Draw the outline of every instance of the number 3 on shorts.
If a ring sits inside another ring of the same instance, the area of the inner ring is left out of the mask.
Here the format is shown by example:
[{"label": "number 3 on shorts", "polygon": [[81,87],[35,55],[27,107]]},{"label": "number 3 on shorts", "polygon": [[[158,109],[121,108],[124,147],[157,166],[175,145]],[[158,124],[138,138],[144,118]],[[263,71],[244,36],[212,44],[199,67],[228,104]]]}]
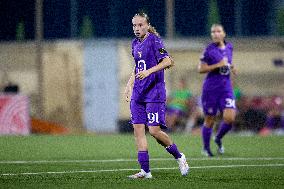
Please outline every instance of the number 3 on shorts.
[{"label": "number 3 on shorts", "polygon": [[224,99],[226,100],[226,108],[235,108],[235,100],[233,99],[228,98]]},{"label": "number 3 on shorts", "polygon": [[148,113],[148,121],[150,124],[155,123],[159,123],[159,117],[158,112],[154,113]]}]

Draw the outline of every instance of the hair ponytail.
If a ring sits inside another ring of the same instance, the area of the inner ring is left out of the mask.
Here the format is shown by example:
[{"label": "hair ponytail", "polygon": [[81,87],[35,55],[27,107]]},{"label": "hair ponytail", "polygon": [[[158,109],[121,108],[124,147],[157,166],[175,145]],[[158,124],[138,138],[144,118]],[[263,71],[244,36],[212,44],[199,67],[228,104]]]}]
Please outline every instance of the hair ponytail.
[{"label": "hair ponytail", "polygon": [[160,36],[158,32],[156,31],[155,27],[154,27],[150,25],[149,26],[148,32],[151,33],[155,34],[156,36]]}]

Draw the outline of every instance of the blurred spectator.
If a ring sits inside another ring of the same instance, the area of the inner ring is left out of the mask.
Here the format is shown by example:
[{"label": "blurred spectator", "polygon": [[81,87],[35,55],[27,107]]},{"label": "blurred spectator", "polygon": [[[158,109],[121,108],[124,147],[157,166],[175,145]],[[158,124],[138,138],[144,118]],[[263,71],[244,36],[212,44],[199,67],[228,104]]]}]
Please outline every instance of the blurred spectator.
[{"label": "blurred spectator", "polygon": [[178,89],[172,92],[167,100],[167,112],[166,121],[168,128],[172,131],[176,131],[178,123],[178,122],[182,121],[182,119],[187,117],[189,111],[188,106],[189,108],[190,97],[191,99],[192,95],[189,89],[186,88],[186,80],[184,79],[179,80]]},{"label": "blurred spectator", "polygon": [[236,115],[236,119],[233,126],[233,130],[236,131],[239,129],[240,129],[241,121],[242,123],[241,115],[240,113],[243,107],[244,97],[242,92],[240,88],[234,79],[233,81],[232,79],[233,91],[235,97],[236,109],[237,114]]},{"label": "blurred spectator", "polygon": [[242,94],[241,90],[238,85],[235,84],[233,88],[234,95],[236,100],[237,101],[241,100]]},{"label": "blurred spectator", "polygon": [[244,129],[248,129],[256,132],[258,131],[264,126],[266,118],[265,103],[265,102],[264,98],[260,97],[254,97],[249,101],[248,108],[248,109],[243,112],[244,125]]},{"label": "blurred spectator", "polygon": [[[189,104],[189,112],[187,121],[186,126],[186,132],[189,133],[200,133],[200,128],[202,125],[204,121],[204,116],[202,108],[201,99],[201,97],[192,97]],[[193,129],[193,128],[197,128],[196,129],[194,132]],[[196,130],[197,132],[195,132]]]},{"label": "blurred spectator", "polygon": [[[284,101],[283,97],[277,96],[254,96],[250,97],[243,95],[243,94],[239,86],[234,82],[234,93],[236,100],[237,109],[238,111],[236,121],[234,128],[235,131],[250,131],[259,132],[260,135],[265,135],[269,134],[273,132],[279,134],[284,134]],[[201,122],[202,125],[203,115],[202,107],[200,101],[200,97],[193,97],[190,91],[186,87],[186,83],[184,79],[181,79],[179,82],[178,89],[172,92],[169,97],[167,103],[167,113],[166,120],[170,131],[179,131],[184,130],[189,133],[199,133],[198,130]]]},{"label": "blurred spectator", "polygon": [[264,97],[262,96],[258,96],[248,97],[241,95],[240,99],[237,102],[238,112],[237,120],[236,124],[237,126],[236,130],[249,130],[253,131],[258,132],[262,135],[266,135],[270,133],[280,129],[280,130],[284,131],[284,110],[283,97],[277,96],[268,96]]},{"label": "blurred spectator", "polygon": [[266,135],[269,134],[275,130],[284,127],[283,122],[284,122],[283,107],[283,98],[279,96],[273,96],[271,97],[266,99],[266,103],[267,107],[266,106],[267,111],[267,115],[265,125],[265,127],[260,130],[260,134],[262,135]]}]

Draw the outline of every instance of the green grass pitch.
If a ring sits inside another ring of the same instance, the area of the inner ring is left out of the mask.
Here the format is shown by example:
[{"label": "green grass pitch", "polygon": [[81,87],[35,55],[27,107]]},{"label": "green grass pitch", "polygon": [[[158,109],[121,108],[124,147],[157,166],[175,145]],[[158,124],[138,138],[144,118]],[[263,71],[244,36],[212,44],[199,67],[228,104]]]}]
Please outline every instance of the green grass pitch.
[{"label": "green grass pitch", "polygon": [[[225,155],[209,159],[201,156],[201,140],[199,136],[183,135],[176,134],[171,136],[182,152],[186,154],[189,163],[192,168],[189,175],[185,177],[181,176],[177,168],[177,164],[165,150],[150,137],[148,138],[150,158],[152,158],[151,164],[153,179],[149,180],[131,180],[127,179],[127,175],[133,174],[139,169],[136,159],[136,153],[133,136],[131,135],[92,135],[70,136],[30,136],[26,137],[14,136],[8,136],[0,137],[0,188],[111,188],[115,189],[136,188],[178,189],[183,188],[283,188],[284,184],[284,137],[280,136],[258,137],[259,136],[245,137],[234,135],[227,135],[224,140],[226,151]],[[216,146],[211,142],[213,151],[216,155]]]}]

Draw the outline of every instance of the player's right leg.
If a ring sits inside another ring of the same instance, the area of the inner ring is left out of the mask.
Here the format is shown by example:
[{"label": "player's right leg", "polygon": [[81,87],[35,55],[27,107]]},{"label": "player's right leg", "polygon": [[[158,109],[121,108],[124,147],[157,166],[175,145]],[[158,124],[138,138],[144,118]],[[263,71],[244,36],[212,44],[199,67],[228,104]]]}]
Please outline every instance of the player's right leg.
[{"label": "player's right leg", "polygon": [[208,157],[212,157],[213,155],[211,151],[210,144],[211,137],[215,121],[215,117],[217,113],[218,105],[217,97],[218,98],[216,94],[211,94],[211,92],[205,92],[203,91],[202,97],[202,101],[203,111],[205,116],[201,134],[202,136],[203,145],[202,154]]},{"label": "player's right leg", "polygon": [[202,154],[208,157],[213,157],[213,154],[210,147],[210,142],[213,128],[215,120],[215,116],[206,115],[205,118],[204,123],[202,129],[202,135],[203,147]]},{"label": "player's right leg", "polygon": [[134,129],[134,133],[136,145],[138,153],[137,155],[138,157],[138,161],[140,165],[141,169],[141,171],[135,174],[128,176],[128,178],[133,179],[138,179],[145,178],[147,179],[152,178],[151,171],[150,173],[149,158],[148,149],[146,136],[145,133],[146,112],[142,110],[144,110],[146,106],[142,103],[131,101],[130,110],[131,108],[131,117]]}]

